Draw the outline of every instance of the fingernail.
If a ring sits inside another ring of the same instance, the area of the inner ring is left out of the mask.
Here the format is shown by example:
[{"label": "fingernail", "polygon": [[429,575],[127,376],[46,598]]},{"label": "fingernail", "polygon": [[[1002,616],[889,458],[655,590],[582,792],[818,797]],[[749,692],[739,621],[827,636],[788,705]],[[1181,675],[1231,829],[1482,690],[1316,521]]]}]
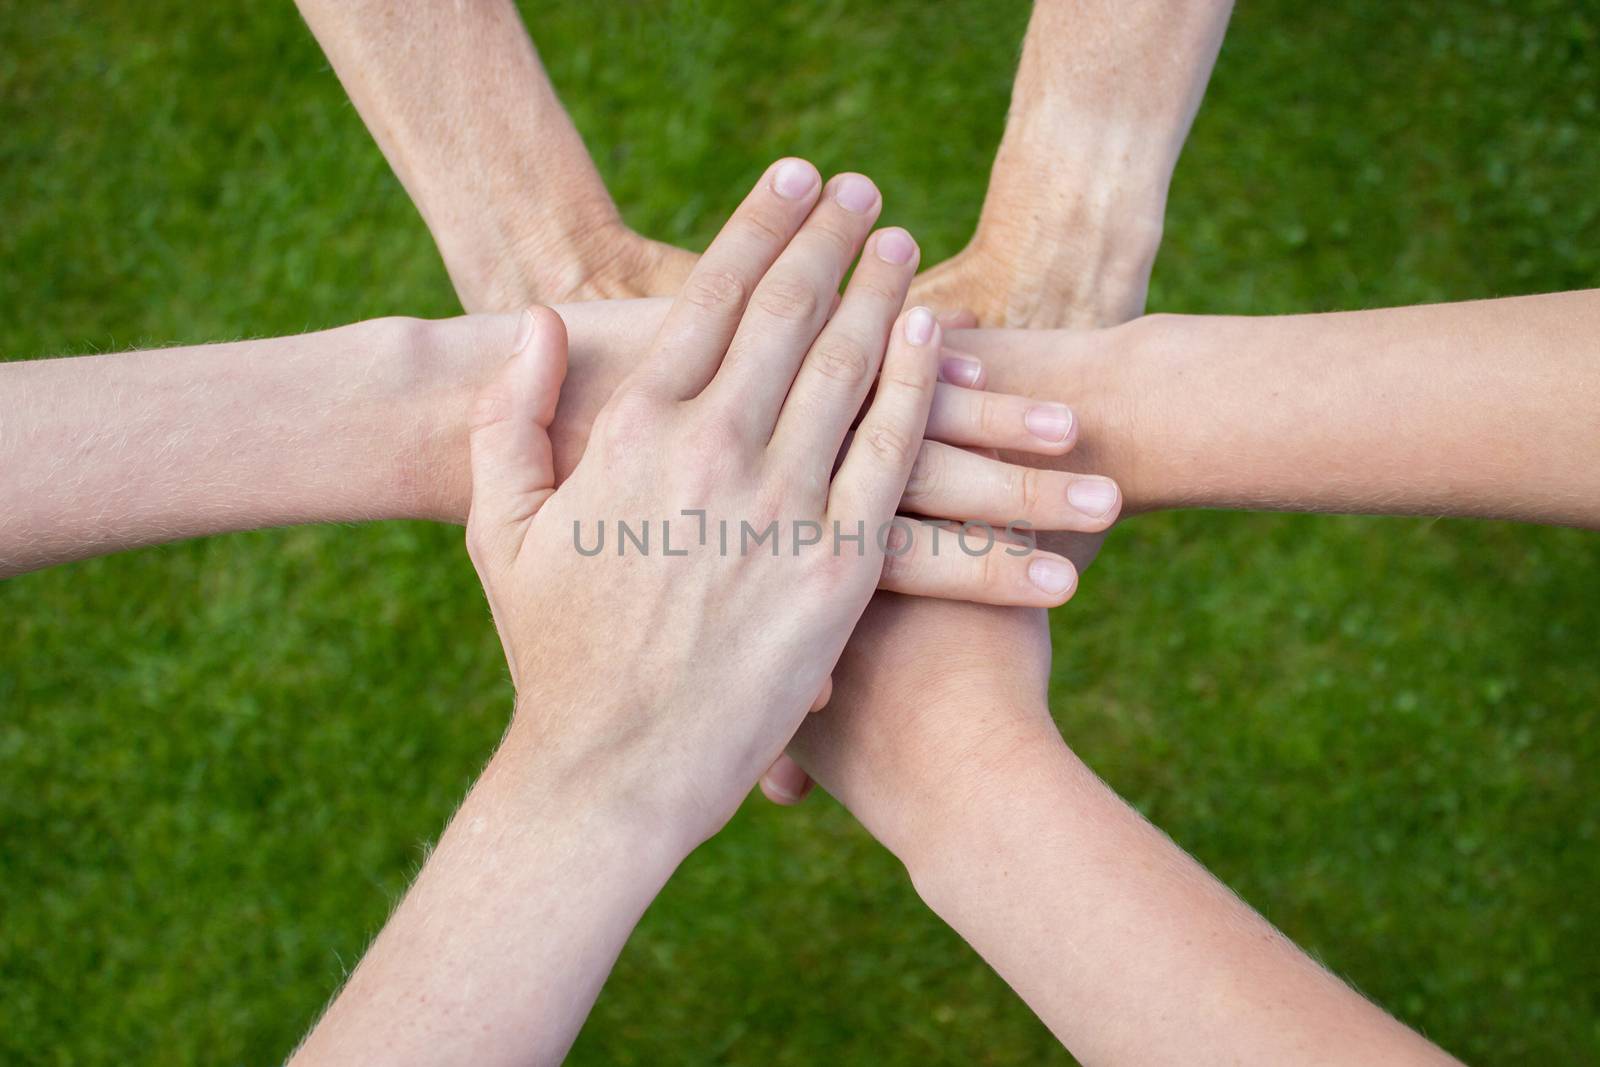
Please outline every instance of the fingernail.
[{"label": "fingernail", "polygon": [[782,804],[796,804],[800,799],[797,793],[788,788],[785,784],[779,782],[776,775],[770,774],[763,777],[760,784],[763,792],[771,802]]},{"label": "fingernail", "polygon": [[524,309],[521,313],[519,320],[518,331],[511,350],[514,355],[522,353],[531,341],[535,330],[535,321],[531,311]]},{"label": "fingernail", "polygon": [[905,327],[906,338],[910,344],[917,346],[925,345],[931,339],[935,324],[934,315],[926,307],[916,307],[911,310],[907,317]]},{"label": "fingernail", "polygon": [[1052,596],[1059,596],[1072,588],[1076,581],[1076,570],[1066,561],[1048,557],[1034,559],[1029,565],[1028,574],[1030,581],[1041,591]]},{"label": "fingernail", "polygon": [[1071,411],[1064,405],[1053,403],[1034,405],[1025,412],[1024,423],[1029,432],[1047,442],[1058,443],[1066,439],[1071,429],[1073,418]]},{"label": "fingernail", "polygon": [[965,356],[946,356],[941,359],[940,370],[941,378],[948,383],[965,387],[975,387],[981,379],[982,365],[979,360]]},{"label": "fingernail", "polygon": [[900,266],[910,262],[916,250],[915,242],[905,230],[898,228],[891,228],[880,232],[875,244],[875,252],[881,260],[892,265]]},{"label": "fingernail", "polygon": [[855,174],[847,174],[840,177],[835,187],[833,194],[835,201],[847,210],[856,213],[866,213],[876,205],[878,200],[878,192],[874,184],[863,176]]},{"label": "fingernail", "polygon": [[1085,515],[1098,518],[1106,515],[1116,506],[1119,495],[1116,485],[1109,480],[1098,478],[1081,478],[1073,481],[1067,488],[1067,499],[1070,505]]},{"label": "fingernail", "polygon": [[795,159],[789,159],[780,164],[773,177],[772,184],[775,191],[782,197],[789,200],[799,200],[809,194],[816,184],[817,176],[815,170],[806,162]]}]

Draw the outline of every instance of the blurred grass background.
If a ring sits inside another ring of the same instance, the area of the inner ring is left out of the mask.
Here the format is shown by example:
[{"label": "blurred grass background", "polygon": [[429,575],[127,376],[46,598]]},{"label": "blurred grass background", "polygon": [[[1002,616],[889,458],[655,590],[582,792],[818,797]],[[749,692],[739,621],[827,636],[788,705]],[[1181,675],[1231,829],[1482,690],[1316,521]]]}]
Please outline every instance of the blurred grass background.
[{"label": "blurred grass background", "polygon": [[[1600,808],[1600,544],[1593,535],[1492,523],[1199,514],[1139,518],[1119,530],[1056,627],[1055,710],[1087,762],[1290,935],[1391,1010],[1469,1060],[1531,1063],[1600,1062]],[[0,583],[0,1060],[10,1063],[262,1063],[285,1056],[379,924],[501,732],[510,694],[489,619],[454,528],[396,524],[269,532],[147,550]],[[457,308],[432,244],[290,4],[73,3],[0,6],[0,354],[16,358],[281,334],[387,314],[448,315]],[[1272,314],[1592,287],[1600,275],[1600,11],[1594,3],[1514,0],[1402,5],[1379,0],[1255,0],[1240,7],[1175,183],[1151,309]],[[934,261],[959,249],[974,222],[1002,122],[1027,4],[981,0],[774,5],[686,2],[556,4],[526,13],[554,77],[630,222],[651,235],[700,246],[765,162],[785,151],[871,173],[886,191],[887,220],[910,226]],[[899,867],[829,799],[789,812],[756,801],[687,863],[631,941],[573,1054],[573,1063],[1036,1063],[1070,1061],[983,963],[920,906]]]}]

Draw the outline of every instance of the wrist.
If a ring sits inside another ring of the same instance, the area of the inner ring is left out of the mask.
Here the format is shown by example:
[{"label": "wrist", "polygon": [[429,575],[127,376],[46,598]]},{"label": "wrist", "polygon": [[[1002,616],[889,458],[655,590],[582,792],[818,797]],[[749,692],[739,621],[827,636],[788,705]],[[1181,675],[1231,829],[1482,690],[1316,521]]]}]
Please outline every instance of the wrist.
[{"label": "wrist", "polygon": [[[1059,469],[1114,478],[1123,492],[1123,516],[1156,509],[1163,500],[1166,458],[1147,439],[1154,412],[1164,407],[1164,381],[1150,371],[1142,318],[1120,326],[1085,330],[985,330],[953,332],[947,342],[952,349],[971,353],[984,361],[989,390],[1058,401],[1070,406],[1079,422],[1078,443],[1071,452],[1048,462]],[[1003,458],[1029,465],[1041,465],[1038,457],[1019,454]]]},{"label": "wrist", "polygon": [[917,806],[892,847],[922,899],[938,913],[955,885],[968,880],[973,864],[1005,863],[1005,854],[1019,836],[1028,836],[1018,825],[1042,801],[1040,787],[1061,781],[1063,766],[1077,762],[1060,735],[1043,701],[1013,708],[1005,718],[1006,726],[963,755],[959,767],[948,767],[930,796]]},{"label": "wrist", "polygon": [[584,739],[559,736],[548,728],[527,697],[519,696],[510,728],[482,780],[496,780],[495,789],[518,810],[548,823],[571,828],[594,847],[622,859],[653,896],[687,855],[714,831],[699,832],[699,822],[664,785],[671,780],[656,761],[637,758],[627,745],[584,743]]},{"label": "wrist", "polygon": [[625,225],[617,208],[603,188],[562,198],[559,203],[543,201],[522,208],[499,223],[499,236],[490,253],[475,266],[480,279],[475,285],[472,303],[463,302],[471,312],[507,312],[535,303],[553,304],[573,300],[630,295],[595,292],[596,280],[629,258],[638,239]]},{"label": "wrist", "polygon": [[1209,317],[1157,314],[1142,317],[1101,333],[1095,359],[1099,387],[1097,415],[1105,420],[1097,429],[1106,472],[1119,480],[1125,495],[1125,514],[1207,505],[1209,478],[1233,459],[1226,450],[1206,447],[1203,442],[1216,439],[1214,428],[1221,414],[1203,399],[1227,347],[1208,329]]},{"label": "wrist", "polygon": [[470,504],[470,467],[468,447],[468,416],[472,398],[510,353],[517,326],[517,315],[464,315],[444,320],[394,319],[403,335],[397,347],[398,380],[392,424],[405,441],[396,455],[409,518],[464,524]]}]

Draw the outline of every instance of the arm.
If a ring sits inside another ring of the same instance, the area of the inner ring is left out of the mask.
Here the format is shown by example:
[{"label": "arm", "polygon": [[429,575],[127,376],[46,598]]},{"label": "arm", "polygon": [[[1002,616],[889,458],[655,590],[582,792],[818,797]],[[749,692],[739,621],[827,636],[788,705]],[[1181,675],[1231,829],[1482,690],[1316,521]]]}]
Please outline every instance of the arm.
[{"label": "arm", "polygon": [[[507,740],[400,908],[297,1057],[296,1063],[555,1063],[565,1053],[629,930],[674,865],[724,823],[803,719],[879,581],[885,552],[871,537],[856,551],[727,551],[685,536],[675,557],[575,552],[572,529],[607,514],[676,519],[688,507],[718,519],[765,516],[876,530],[895,516],[935,394],[939,330],[926,308],[900,313],[916,257],[863,257],[833,317],[825,309],[859,248],[880,249],[886,234],[827,198],[807,217],[822,185],[808,165],[788,160],[773,170],[810,181],[762,181],[706,255],[639,365],[597,416],[593,445],[558,489],[550,437],[566,349],[562,321],[547,309],[525,315],[508,359],[471,407],[472,500],[466,538],[505,650],[518,701]],[[843,354],[859,356],[862,374],[840,376]],[[810,311],[794,316],[793,295],[804,290]]]},{"label": "arm", "polygon": [[690,847],[682,830],[647,808],[595,802],[629,788],[605,764],[592,760],[573,764],[559,745],[543,744],[526,722],[538,713],[521,715],[433,850],[415,883],[367,953],[344,992],[293,1059],[295,1064],[410,1063],[558,1063],[580,1027],[628,935]]},{"label": "arm", "polygon": [[[177,539],[285,524],[406,518],[465,522],[468,503],[466,428],[470,397],[496,369],[515,329],[516,317],[479,315],[440,321],[386,318],[298,337],[0,365],[0,577],[71,560]],[[998,526],[1022,518],[1040,529],[1105,529],[1121,500],[1109,481],[1059,474],[1024,479],[1021,469],[958,450],[954,445],[1004,446],[1047,455],[1065,452],[1076,442],[1065,407],[940,384],[917,470],[960,465],[936,479],[918,477],[905,506],[924,515],[983,518]],[[568,376],[552,429],[558,478],[566,478],[583,453],[594,417],[662,322],[663,301],[577,303],[560,309],[571,339]],[[913,553],[891,566],[886,585],[921,579],[909,573],[921,555]],[[976,592],[977,571],[950,571],[950,595]],[[1098,504],[1083,510],[1071,503],[1084,486],[1100,491]],[[1026,428],[1041,412],[1051,416],[1037,435]]]},{"label": "arm", "polygon": [[921,277],[912,298],[943,306],[970,306],[984,325],[1047,327],[1102,325],[1124,321],[1142,311],[1150,270],[1161,239],[1168,183],[1204,92],[1232,8],[1231,0],[1037,0],[1025,37],[1009,113],[976,231],[967,249]]},{"label": "arm", "polygon": [[[516,326],[514,315],[476,315],[448,320],[383,319],[295,337],[109,355],[0,363],[0,578],[57,563],[166,541],[285,524],[407,518],[465,522],[468,502],[466,423],[470,397],[495,370]],[[1019,518],[1039,529],[1104,530],[1121,506],[1116,487],[1101,477],[1052,473],[1039,477],[953,446],[1004,447],[1021,454],[1062,455],[1077,444],[1077,419],[1061,404],[1001,396],[940,382],[905,508],[923,515],[980,518],[998,527]],[[662,322],[667,301],[590,301],[559,308],[571,338],[568,376],[552,432],[558,478],[572,471],[584,451],[593,419]],[[991,599],[999,591],[979,592],[975,573],[951,574],[949,594]],[[886,586],[908,579],[915,554],[890,566]]]},{"label": "arm", "polygon": [[[432,358],[435,327],[419,321],[390,318],[297,337],[122,354],[17,362],[0,366],[0,576],[86,556],[199,535],[282,524],[432,516],[442,508],[432,427],[451,418],[460,384],[447,360]],[[507,323],[483,323],[484,330],[509,331]]]},{"label": "arm", "polygon": [[693,256],[634,235],[624,225],[577,132],[560,103],[511,0],[412,0],[398,5],[380,0],[300,0],[299,7],[361,116],[430,228],[464,306],[470,311],[517,309],[528,303],[648,295],[674,291],[691,264]]},{"label": "arm", "polygon": [[[299,0],[299,7],[374,137],[426,220],[467,310],[504,310],[532,302],[673,293],[695,260],[692,253],[640,237],[625,226],[543,68],[511,0],[417,0],[398,9],[380,0]],[[1046,326],[1116,322],[1138,313],[1161,232],[1168,181],[1209,76],[1231,8],[1231,0],[1198,0],[1192,3],[1040,0],[1030,21],[1006,129],[974,240],[964,253],[922,275],[911,299],[946,308],[972,308],[986,324]]]},{"label": "arm", "polygon": [[1041,613],[878,596],[834,671],[834,696],[826,709],[808,719],[788,751],[905,864],[921,897],[989,962],[1080,1060],[1087,1064],[1445,1063],[1446,1057],[1320,968],[1103,785],[1064,745],[1045,704],[1051,641]]},{"label": "arm", "polygon": [[1600,528],[1600,289],[1454,304],[1326,314],[1267,317],[1154,316],[1109,330],[1085,333],[976,332],[957,335],[952,342],[981,356],[992,388],[1024,394],[1036,387],[1072,399],[1083,420],[1083,446],[1074,453],[1073,466],[1113,476],[1123,485],[1130,510],[1201,507],[1481,516]]}]

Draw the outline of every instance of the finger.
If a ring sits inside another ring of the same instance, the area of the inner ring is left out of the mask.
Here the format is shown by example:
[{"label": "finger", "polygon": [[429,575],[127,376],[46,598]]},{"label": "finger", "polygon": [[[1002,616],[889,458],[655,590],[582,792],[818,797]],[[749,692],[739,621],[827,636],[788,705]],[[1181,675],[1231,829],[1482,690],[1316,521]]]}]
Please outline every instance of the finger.
[{"label": "finger", "polygon": [[950,384],[971,389],[984,389],[987,384],[987,375],[985,366],[980,359],[967,353],[956,351],[947,344],[942,346],[940,365],[940,379]]},{"label": "finger", "polygon": [[548,307],[535,307],[521,313],[511,359],[474,400],[469,419],[472,493],[466,537],[475,559],[487,552],[491,557],[514,558],[529,521],[555,489],[553,451],[548,433],[566,371],[567,339],[563,320]]},{"label": "finger", "polygon": [[833,687],[833,681],[830,675],[819,690],[809,710],[811,714],[823,709],[831,698]]},{"label": "finger", "polygon": [[[881,208],[881,197],[872,182],[862,175],[846,173],[829,180],[823,196],[801,228],[756,287],[726,357],[705,395],[723,405],[752,441],[767,442],[802,361],[817,341],[841,282],[863,244]],[[840,307],[841,312],[851,303],[848,291]],[[881,332],[887,337],[888,321]],[[880,336],[877,352],[883,351]]]},{"label": "finger", "polygon": [[1086,532],[1099,532],[1112,526],[1121,509],[1121,491],[1115,482],[1108,478],[1020,466],[931,440],[921,445],[898,510],[932,517],[980,521],[999,526],[1023,522],[1035,529]]},{"label": "finger", "polygon": [[978,325],[978,319],[975,312],[969,308],[961,308],[943,312],[938,315],[938,320],[942,328],[947,331],[963,329],[975,329]]},{"label": "finger", "polygon": [[906,594],[1008,606],[1054,607],[1066,602],[1077,589],[1077,572],[1070,561],[1008,536],[1006,531],[970,524],[962,527],[903,519],[896,518],[886,539],[885,563],[878,589]]},{"label": "finger", "polygon": [[938,325],[929,309],[917,306],[901,316],[893,329],[874,397],[853,438],[831,486],[828,513],[836,522],[867,522],[874,530],[893,516],[921,442],[934,389],[939,338]]},{"label": "finger", "polygon": [[915,273],[919,250],[910,235],[901,228],[888,228],[875,233],[853,275],[837,313],[829,320],[805,357],[782,408],[772,439],[772,452],[780,461],[802,464],[806,474],[819,480],[825,478],[880,366],[884,350]]},{"label": "finger", "polygon": [[763,794],[774,803],[787,806],[798,804],[810,793],[813,783],[809,776],[786,754],[781,754],[762,778],[760,784]]},{"label": "finger", "polygon": [[817,198],[821,179],[814,166],[803,160],[790,158],[775,162],[746,197],[692,269],[662,323],[649,360],[636,371],[647,388],[679,400],[697,396],[715,374],[736,331],[750,294],[802,225]]},{"label": "finger", "polygon": [[1043,455],[1061,455],[1071,450],[1077,442],[1077,422],[1070,408],[1062,404],[941,383],[936,388],[926,434],[927,438],[958,446],[1005,449]]}]

